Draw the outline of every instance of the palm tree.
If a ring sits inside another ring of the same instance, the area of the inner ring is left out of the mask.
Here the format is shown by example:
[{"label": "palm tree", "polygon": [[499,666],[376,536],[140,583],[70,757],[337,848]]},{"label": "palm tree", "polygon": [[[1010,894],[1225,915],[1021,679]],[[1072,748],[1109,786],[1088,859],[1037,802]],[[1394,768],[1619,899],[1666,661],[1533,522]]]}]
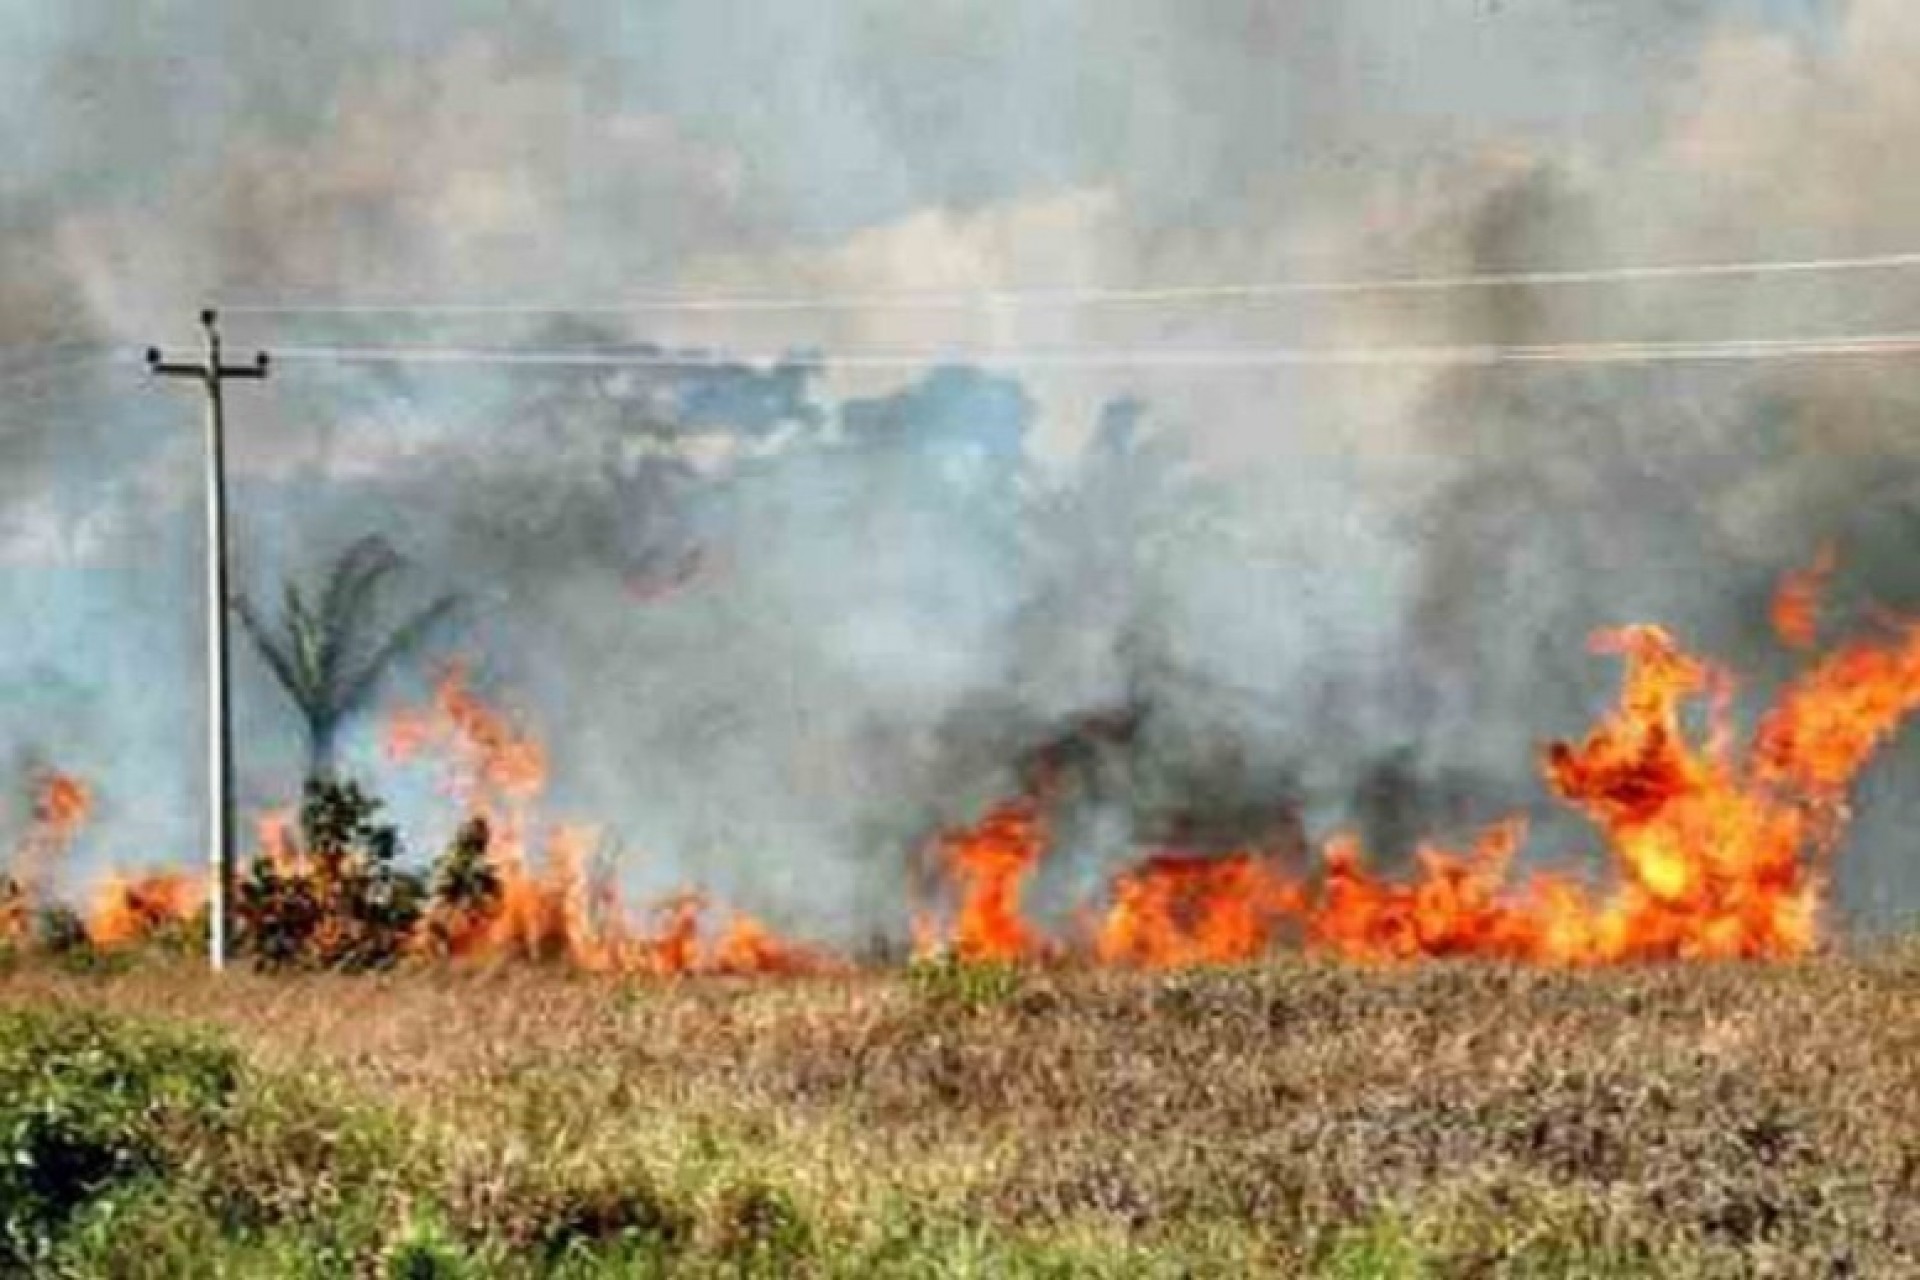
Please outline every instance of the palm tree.
[{"label": "palm tree", "polygon": [[277,626],[271,625],[243,593],[235,599],[236,612],[268,666],[301,715],[307,729],[310,780],[329,780],[333,775],[337,736],[344,722],[365,707],[383,677],[396,662],[418,646],[457,603],[456,597],[445,595],[388,630],[383,640],[373,637],[375,599],[382,584],[405,565],[404,559],[381,537],[372,534],[353,543],[335,561],[315,602],[311,603],[296,584],[285,586],[283,611]]}]

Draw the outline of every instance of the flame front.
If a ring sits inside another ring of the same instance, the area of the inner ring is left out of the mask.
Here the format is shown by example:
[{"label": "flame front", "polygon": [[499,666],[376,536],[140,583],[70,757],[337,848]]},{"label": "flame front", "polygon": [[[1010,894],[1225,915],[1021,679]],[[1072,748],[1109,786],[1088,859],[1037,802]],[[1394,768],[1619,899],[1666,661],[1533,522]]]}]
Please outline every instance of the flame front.
[{"label": "flame front", "polygon": [[[1295,937],[1306,949],[1366,964],[1468,956],[1567,966],[1662,960],[1793,958],[1818,947],[1828,867],[1846,829],[1848,787],[1920,704],[1920,622],[1893,621],[1816,659],[1784,687],[1743,743],[1736,731],[1732,674],[1686,652],[1670,633],[1647,624],[1597,633],[1592,648],[1625,664],[1618,702],[1583,740],[1550,744],[1539,761],[1546,788],[1593,823],[1603,842],[1610,872],[1597,883],[1562,872],[1512,873],[1526,830],[1517,817],[1492,825],[1464,852],[1423,845],[1404,878],[1373,872],[1356,837],[1335,836],[1315,872],[1288,869],[1281,858],[1250,848],[1213,856],[1157,849],[1115,875],[1101,896],[1053,929],[1028,914],[1027,893],[1049,854],[1053,788],[1046,779],[929,844],[942,903],[913,917],[915,948],[975,961],[1076,961],[1149,968],[1246,962]],[[414,950],[431,956],[561,960],[588,971],[645,975],[813,973],[843,965],[831,953],[787,940],[749,916],[717,914],[702,893],[676,893],[642,913],[627,910],[613,881],[594,872],[602,837],[594,827],[547,824],[538,863],[528,852],[549,765],[541,742],[475,692],[463,667],[451,668],[427,706],[401,711],[389,724],[388,751],[396,761],[438,760],[491,880],[489,892],[461,905],[438,904],[422,923]],[[35,780],[32,824],[0,886],[0,939],[27,937],[34,894],[90,815],[93,796],[78,778],[51,772]],[[204,904],[198,877],[163,872],[107,879],[96,892],[86,931],[101,946],[141,940],[194,915]],[[1838,563],[1825,549],[1810,568],[1788,576],[1773,600],[1773,623],[1790,650],[1812,649],[1822,590]],[[288,812],[261,818],[259,855],[285,870],[300,859]]]},{"label": "flame front", "polygon": [[[1338,835],[1325,849],[1317,885],[1309,887],[1241,852],[1209,860],[1158,853],[1116,876],[1084,952],[1103,962],[1165,966],[1235,961],[1262,953],[1293,918],[1308,948],[1363,963],[1469,956],[1555,964],[1796,957],[1815,949],[1827,881],[1823,863],[1837,848],[1847,819],[1846,792],[1861,769],[1920,704],[1920,623],[1901,623],[1880,639],[1858,640],[1823,657],[1787,686],[1739,752],[1731,712],[1736,685],[1730,674],[1685,652],[1665,630],[1647,625],[1600,632],[1592,647],[1626,663],[1619,703],[1582,742],[1550,745],[1541,761],[1546,784],[1598,827],[1611,860],[1611,885],[1600,891],[1568,875],[1541,873],[1515,883],[1509,869],[1525,838],[1521,820],[1499,822],[1463,854],[1423,846],[1404,881],[1372,874],[1356,837]],[[989,958],[1034,957],[1065,947],[1020,913],[1019,889],[1043,859],[1044,815],[1032,801],[996,811],[978,827],[946,838],[952,890],[961,904],[945,939],[923,920],[920,943]],[[1788,579],[1774,600],[1774,622],[1789,647],[1812,645],[1821,589],[1836,567],[1830,550]],[[1705,723],[1698,743],[1690,739],[1683,714],[1698,703]]]}]

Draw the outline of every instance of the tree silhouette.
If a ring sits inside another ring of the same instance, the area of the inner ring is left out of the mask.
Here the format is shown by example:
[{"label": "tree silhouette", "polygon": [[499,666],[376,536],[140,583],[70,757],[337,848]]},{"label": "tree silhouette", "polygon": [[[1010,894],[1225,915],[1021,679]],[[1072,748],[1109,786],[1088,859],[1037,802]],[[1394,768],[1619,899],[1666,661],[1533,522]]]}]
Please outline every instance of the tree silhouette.
[{"label": "tree silhouette", "polygon": [[244,593],[235,598],[236,612],[268,666],[303,718],[308,738],[308,779],[329,780],[333,777],[337,736],[344,723],[367,705],[383,677],[395,663],[418,646],[455,607],[457,598],[444,595],[375,639],[376,603],[381,586],[407,563],[382,537],[372,534],[353,543],[335,560],[317,597],[310,601],[296,584],[286,584],[282,612],[277,624],[270,623]]}]

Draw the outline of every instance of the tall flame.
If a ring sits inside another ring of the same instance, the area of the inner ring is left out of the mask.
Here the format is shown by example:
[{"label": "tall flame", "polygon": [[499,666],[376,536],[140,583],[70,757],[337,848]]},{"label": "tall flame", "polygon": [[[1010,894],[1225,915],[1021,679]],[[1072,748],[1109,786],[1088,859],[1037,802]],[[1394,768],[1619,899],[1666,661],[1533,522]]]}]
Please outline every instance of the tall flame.
[{"label": "tall flame", "polygon": [[[1023,796],[997,804],[975,827],[942,834],[935,847],[937,865],[951,883],[958,903],[947,946],[960,958],[972,961],[1007,961],[1035,957],[1047,949],[1038,930],[1026,921],[1021,900],[1028,880],[1046,852],[1048,835],[1043,816],[1043,805],[1039,796]],[[922,950],[936,946],[937,928],[929,917],[921,919],[919,930]]]},{"label": "tall flame", "polygon": [[24,942],[32,931],[31,911],[42,901],[52,869],[71,846],[93,813],[92,789],[78,776],[57,770],[45,770],[32,779],[31,822],[0,879],[0,941]]},{"label": "tall flame", "polygon": [[498,882],[498,896],[481,913],[458,920],[433,922],[425,940],[454,957],[561,959],[588,971],[671,976],[690,973],[795,973],[824,969],[834,962],[824,953],[781,939],[759,921],[736,915],[721,935],[709,940],[702,927],[709,905],[703,894],[681,893],[655,905],[651,930],[635,924],[611,882],[596,882],[591,870],[600,835],[591,827],[556,825],[548,833],[544,855],[537,868],[527,854],[526,834],[547,778],[546,753],[540,741],[472,690],[465,667],[455,665],[440,680],[430,707],[403,711],[389,723],[388,754],[403,762],[435,752],[447,762],[449,790],[488,831],[486,858]]}]

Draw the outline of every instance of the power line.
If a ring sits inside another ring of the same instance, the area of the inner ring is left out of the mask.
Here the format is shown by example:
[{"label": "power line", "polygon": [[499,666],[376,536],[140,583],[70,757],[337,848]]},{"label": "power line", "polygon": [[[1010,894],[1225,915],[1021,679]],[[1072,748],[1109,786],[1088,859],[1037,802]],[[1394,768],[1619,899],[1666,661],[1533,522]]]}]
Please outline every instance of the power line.
[{"label": "power line", "polygon": [[34,340],[0,343],[0,358],[71,351],[111,349],[113,344],[96,340],[81,331],[72,331],[67,334],[43,337]]},{"label": "power line", "polygon": [[369,303],[289,302],[228,303],[223,309],[232,314],[287,316],[417,315],[422,316],[542,316],[671,313],[817,312],[885,309],[991,310],[1015,307],[1063,308],[1104,305],[1192,304],[1319,296],[1434,293],[1524,287],[1562,287],[1694,279],[1754,278],[1902,270],[1920,267],[1920,251],[1877,255],[1448,274],[1443,275],[1176,285],[1152,287],[985,288],[967,291],[911,290],[787,296],[663,293],[606,303],[507,304],[430,301]]},{"label": "power line", "polygon": [[1254,346],[1146,348],[1084,347],[1004,350],[946,347],[719,353],[609,350],[589,347],[303,346],[276,348],[275,357],[290,363],[688,369],[756,365],[816,365],[846,368],[914,368],[944,363],[996,368],[1201,368],[1447,366],[1725,362],[1913,354],[1920,351],[1920,331],[1779,338],[1519,344],[1471,344],[1362,347],[1266,347]]},{"label": "power line", "polygon": [[[569,346],[539,347],[388,345],[308,345],[275,348],[275,358],[291,364],[449,365],[545,368],[630,368],[685,369],[761,366],[868,368],[917,368],[935,364],[964,364],[987,368],[1076,369],[1133,368],[1445,367],[1544,364],[1630,364],[1731,362],[1909,355],[1920,351],[1920,331],[1769,338],[1514,344],[1449,344],[1331,347],[1294,346],[981,348],[975,347],[901,347],[759,351],[677,352]],[[0,367],[0,387],[14,390],[94,365],[130,363],[135,354],[129,350],[92,348],[13,368]]]},{"label": "power line", "polygon": [[123,362],[130,358],[132,352],[94,349],[84,351],[70,351],[67,355],[38,362],[0,368],[0,387],[14,388],[44,380],[55,375],[98,363]]}]

